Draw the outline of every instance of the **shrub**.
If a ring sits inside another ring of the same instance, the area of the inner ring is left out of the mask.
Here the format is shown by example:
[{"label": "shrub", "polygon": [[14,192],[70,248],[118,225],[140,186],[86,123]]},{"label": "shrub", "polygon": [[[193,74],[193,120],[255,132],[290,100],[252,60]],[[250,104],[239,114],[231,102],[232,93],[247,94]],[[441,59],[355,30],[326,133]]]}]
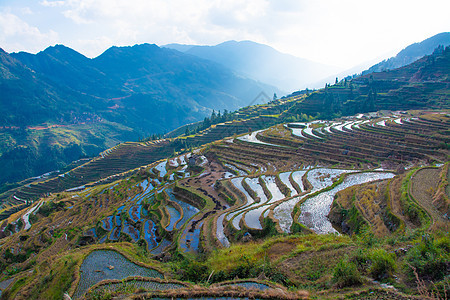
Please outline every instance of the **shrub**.
[{"label": "shrub", "polygon": [[384,279],[391,278],[396,269],[395,254],[393,253],[389,253],[383,249],[375,249],[370,252],[370,257],[371,264],[369,268],[369,272],[373,278],[380,280]]},{"label": "shrub", "polygon": [[366,225],[362,225],[359,229],[359,233],[357,237],[358,241],[362,244],[368,247],[372,247],[373,246],[379,242],[375,235],[370,227]]},{"label": "shrub", "polygon": [[196,283],[202,282],[206,281],[210,271],[208,267],[205,263],[193,260],[183,259],[180,263],[176,270],[179,279]]},{"label": "shrub", "polygon": [[358,285],[362,283],[362,279],[361,275],[358,270],[356,264],[350,261],[346,255],[345,257],[338,262],[334,269],[332,281],[340,288],[345,287],[351,286]]},{"label": "shrub", "polygon": [[409,251],[406,257],[407,271],[411,279],[414,278],[414,269],[415,269],[419,277],[434,280],[441,280],[447,273],[447,266],[450,259],[449,249],[450,247],[450,240],[447,236],[437,241],[431,236],[427,235],[423,235],[421,241]]}]

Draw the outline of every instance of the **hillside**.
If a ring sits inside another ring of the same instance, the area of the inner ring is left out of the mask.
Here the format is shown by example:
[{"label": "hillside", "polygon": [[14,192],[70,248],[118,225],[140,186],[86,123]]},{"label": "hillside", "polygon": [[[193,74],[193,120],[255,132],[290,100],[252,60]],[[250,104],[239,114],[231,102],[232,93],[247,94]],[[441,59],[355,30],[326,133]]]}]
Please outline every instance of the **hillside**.
[{"label": "hillside", "polygon": [[[331,122],[321,121],[290,123],[219,141],[190,153],[179,155],[91,184],[44,197],[2,222],[2,269],[4,273],[2,295],[7,299],[41,298],[56,299],[66,291],[77,300],[84,295],[89,299],[114,295],[174,297],[188,294],[192,297],[255,297],[266,299],[333,298],[337,287],[347,287],[345,294],[356,299],[362,294],[390,295],[391,299],[402,299],[402,293],[421,293],[409,264],[415,267],[420,280],[432,280],[441,287],[447,273],[445,263],[448,259],[448,196],[445,192],[448,180],[448,160],[449,150],[439,146],[448,139],[449,112],[415,112],[400,114],[368,114]],[[111,166],[108,162],[118,161],[117,152],[139,153],[130,144],[109,151],[97,163],[98,171]],[[423,185],[423,177],[435,176],[437,182],[430,194],[428,185]],[[64,174],[72,179],[82,174],[78,168]],[[439,253],[437,258],[429,260],[419,252]],[[395,285],[395,289],[384,290],[378,281]],[[336,230],[353,235],[335,235]],[[422,238],[425,233],[431,244]],[[95,174],[93,169],[84,175]],[[125,155],[119,160],[126,163]],[[418,165],[431,165],[424,169]],[[162,147],[168,142],[160,141]]]},{"label": "hillside", "polygon": [[81,156],[92,156],[123,141],[134,140],[155,134],[162,134],[185,124],[200,120],[210,115],[212,110],[234,110],[251,103],[262,90],[271,95],[280,90],[235,75],[227,69],[215,63],[168,49],[163,49],[154,45],[144,44],[131,47],[112,47],[96,58],[90,59],[75,51],[62,45],[51,47],[35,55],[27,53],[0,53],[0,128],[2,135],[0,142],[0,160],[5,167],[0,178],[0,185],[13,182],[59,169]]},{"label": "hillside", "polygon": [[380,110],[399,110],[429,108],[449,108],[450,103],[449,98],[450,79],[448,73],[450,66],[450,47],[447,47],[404,67],[392,70],[367,74],[350,80],[345,79],[336,84],[310,94],[304,101],[293,107],[289,113],[293,115],[303,114],[314,115],[324,118],[331,118],[335,117]]},{"label": "hillside", "polygon": [[284,91],[289,91],[302,89],[332,74],[336,73],[337,68],[318,63],[305,59],[282,53],[266,45],[260,44],[250,41],[229,41],[213,46],[200,46],[171,44],[162,46],[175,49],[179,51],[216,62],[225,66],[236,72],[249,78],[274,85]]},{"label": "hillside", "polygon": [[423,57],[424,56],[429,55],[439,46],[445,47],[450,45],[450,32],[443,32],[426,39],[421,42],[412,44],[407,47],[399,52],[396,56],[383,61],[371,67],[367,70],[362,73],[365,74],[390,70],[402,67],[411,63]]},{"label": "hillside", "polygon": [[[74,299],[111,299],[115,297],[135,299],[209,298],[258,299],[444,299],[448,287],[450,253],[449,218],[450,115],[449,104],[449,47],[441,53],[436,53],[402,68],[355,78],[350,82],[342,82],[313,93],[299,93],[263,104],[245,107],[231,113],[217,114],[175,132],[171,138],[123,143],[105,151],[94,159],[80,162],[70,170],[29,181],[3,195],[0,228],[0,290],[4,299],[61,299],[66,291]],[[363,97],[375,86],[377,96],[365,108],[371,112],[362,112]],[[323,113],[323,99],[330,99],[337,99],[328,114]],[[352,85],[356,100],[339,98],[341,89],[347,93]],[[422,109],[425,100],[430,109]]]}]

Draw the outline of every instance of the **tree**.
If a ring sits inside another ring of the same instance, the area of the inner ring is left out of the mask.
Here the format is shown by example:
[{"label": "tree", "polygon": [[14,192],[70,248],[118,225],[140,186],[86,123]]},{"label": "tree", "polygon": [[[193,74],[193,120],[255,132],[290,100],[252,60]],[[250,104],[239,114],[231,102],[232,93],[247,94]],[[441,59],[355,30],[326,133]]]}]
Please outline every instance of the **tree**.
[{"label": "tree", "polygon": [[338,82],[338,77],[336,77],[335,84],[339,83]]},{"label": "tree", "polygon": [[273,98],[273,100],[277,100],[278,98],[277,99],[277,95],[278,94],[274,93]]}]

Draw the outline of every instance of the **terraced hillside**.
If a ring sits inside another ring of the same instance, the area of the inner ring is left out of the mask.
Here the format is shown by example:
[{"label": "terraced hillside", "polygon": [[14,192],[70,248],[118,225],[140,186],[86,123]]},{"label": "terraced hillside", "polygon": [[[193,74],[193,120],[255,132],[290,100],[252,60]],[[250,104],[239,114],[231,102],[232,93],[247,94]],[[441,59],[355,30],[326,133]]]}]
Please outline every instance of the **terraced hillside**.
[{"label": "terraced hillside", "polygon": [[449,108],[448,93],[450,81],[448,71],[450,67],[450,46],[441,51],[436,51],[432,54],[401,68],[342,80],[337,84],[325,88],[311,94],[306,101],[299,103],[291,109],[290,114],[297,114],[305,113],[309,115],[318,115],[322,118],[330,119],[340,115],[350,115],[380,110],[395,110],[445,108]]},{"label": "terraced hillside", "polygon": [[281,121],[274,113],[279,113],[287,109],[303,97],[294,96],[283,99],[275,100],[269,103],[247,107],[234,113],[230,113],[224,118],[229,121],[219,122],[218,118],[213,125],[192,135],[183,135],[184,131],[180,130],[178,134],[174,131],[173,136],[182,135],[178,138],[166,139],[135,143],[131,142],[122,143],[101,153],[97,158],[89,161],[82,161],[82,164],[75,164],[76,168],[70,169],[66,172],[52,172],[36,178],[31,178],[20,183],[18,188],[14,188],[5,192],[0,195],[2,210],[1,214],[4,218],[24,207],[26,203],[52,192],[59,192],[81,188],[88,184],[104,183],[124,176],[123,172],[132,173],[135,168],[149,164],[177,153],[182,153],[193,147],[219,140],[226,137],[244,133],[250,130],[265,128]]},{"label": "terraced hillside", "polygon": [[[425,293],[416,289],[417,280],[410,266],[415,268],[420,280],[439,282],[438,289],[444,287],[448,257],[448,193],[448,171],[449,111],[403,112],[361,114],[336,120],[286,123],[212,143],[191,152],[155,162],[119,176],[100,181],[94,176],[95,182],[41,198],[31,206],[12,215],[1,224],[1,243],[3,279],[0,286],[5,298],[59,298],[66,291],[75,299],[86,297],[90,299],[125,293],[147,293],[148,297],[168,297],[188,295],[215,297],[219,296],[291,299],[306,298],[319,292],[325,298],[332,297],[336,286],[355,286],[347,291],[349,297],[358,297],[356,293],[385,294],[377,279],[393,284],[392,297],[402,297],[400,292]],[[98,159],[52,180],[62,180],[104,161],[109,163],[97,168],[106,174],[116,167],[111,162],[122,161],[124,170],[147,158],[118,156],[127,147],[143,147],[142,156],[171,142],[167,140],[145,144],[124,144],[101,154]],[[366,262],[351,269],[352,281],[348,282],[340,274],[341,264],[350,266],[361,259]],[[430,262],[416,250],[435,251],[437,256]],[[382,267],[376,267],[380,261],[387,260]],[[423,181],[431,176],[431,185]],[[437,270],[429,276],[429,267]]]},{"label": "terraced hillside", "polygon": [[[449,205],[450,110],[446,109],[381,111],[365,112],[376,108],[403,107],[400,100],[409,97],[418,103],[425,99],[437,108],[448,106],[448,69],[441,68],[449,53],[448,49],[405,68],[375,75],[377,84],[387,86],[387,93],[368,89],[373,79],[362,77],[353,79],[350,83],[372,95],[366,97],[359,92],[358,101],[344,100],[324,102],[322,97],[344,88],[345,82],[308,95],[301,93],[263,105],[252,106],[227,115],[230,119],[221,120],[216,116],[172,133],[171,138],[137,143],[123,143],[102,153],[96,159],[80,162],[68,172],[55,173],[27,182],[3,195],[3,208],[0,226],[0,290],[4,299],[61,299],[65,293],[75,299],[110,299],[115,296],[143,299],[157,298],[268,299],[444,299],[449,289],[450,262]],[[324,119],[312,116],[324,105],[332,110],[322,110]]]}]

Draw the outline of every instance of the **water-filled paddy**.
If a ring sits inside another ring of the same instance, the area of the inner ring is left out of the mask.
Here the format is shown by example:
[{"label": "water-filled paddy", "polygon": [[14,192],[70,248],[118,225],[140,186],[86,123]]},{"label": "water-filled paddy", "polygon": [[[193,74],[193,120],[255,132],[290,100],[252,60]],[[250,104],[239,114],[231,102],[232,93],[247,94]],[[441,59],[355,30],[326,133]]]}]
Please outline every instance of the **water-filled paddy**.
[{"label": "water-filled paddy", "polygon": [[328,186],[332,185],[333,181],[338,179],[340,175],[344,173],[348,173],[355,172],[355,170],[332,169],[324,168],[318,168],[309,171],[307,175],[307,179],[313,187],[311,192],[315,192]]},{"label": "water-filled paddy", "polygon": [[[246,205],[238,210],[231,213],[227,216],[227,220],[229,220],[233,217],[232,223],[235,228],[240,229],[239,223],[242,218],[243,214],[242,213],[247,209],[252,206],[256,206],[257,205],[247,192],[242,185],[242,180],[236,180],[235,186],[240,190],[242,189],[245,193],[248,200]],[[245,178],[245,180],[251,189],[256,192],[256,196],[260,199],[259,203],[263,203],[267,201],[267,198],[263,191],[262,187],[259,183],[258,178]],[[248,225],[253,228],[259,228],[258,223],[259,225],[259,220],[255,220],[253,218],[248,222],[257,227],[253,227],[248,224],[247,219],[245,220]],[[231,181],[234,183],[234,179]]]},{"label": "water-filled paddy", "polygon": [[296,171],[292,173],[292,178],[295,183],[297,183],[301,190],[301,192],[304,192],[305,190],[304,185],[303,187],[302,177],[306,174],[307,170],[303,170],[301,171]]},{"label": "water-filled paddy", "polygon": [[309,194],[332,185],[333,181],[338,178],[342,174],[348,172],[355,172],[351,170],[328,169],[324,168],[319,168],[308,171],[306,170],[297,171],[293,172],[292,177],[295,182],[300,186],[303,192],[305,191],[303,185],[302,181],[302,177],[308,172],[307,177],[308,181],[313,185],[312,191],[309,193],[300,197],[296,197],[289,200],[285,201],[280,204],[273,210],[275,219],[278,219],[280,227],[284,232],[289,233],[293,220],[291,214],[294,207],[301,199],[305,197]]},{"label": "water-filled paddy", "polygon": [[268,206],[263,205],[256,208],[245,213],[245,222],[249,228],[258,229],[262,230],[261,222],[260,224],[259,218],[260,216],[263,212]]},{"label": "water-filled paddy", "polygon": [[275,177],[273,176],[264,176],[264,175],[260,177],[264,180],[267,188],[268,189],[272,196],[268,203],[272,203],[282,199],[286,197],[285,196],[280,190],[277,185],[275,181]]},{"label": "water-filled paddy", "polygon": [[217,219],[216,232],[216,236],[217,238],[223,246],[228,247],[230,246],[230,243],[227,237],[225,236],[224,231],[223,221],[225,216],[225,214],[221,214]]},{"label": "water-filled paddy", "polygon": [[139,230],[125,220],[124,221],[123,228],[123,232],[132,238],[134,242],[137,242],[139,240],[140,234]]},{"label": "water-filled paddy", "polygon": [[170,217],[170,222],[168,226],[165,228],[169,231],[172,231],[174,228],[176,222],[180,219],[181,215],[179,211],[172,206],[168,205],[167,204],[166,208],[169,213]]},{"label": "water-filled paddy", "polygon": [[144,238],[147,242],[148,248],[149,250],[154,248],[157,246],[156,227],[153,221],[151,220],[146,220],[145,224],[144,225]]},{"label": "water-filled paddy", "polygon": [[135,222],[139,222],[137,221],[141,220],[141,213],[142,205],[134,205],[136,206],[131,206],[129,210],[129,215],[131,219]]},{"label": "water-filled paddy", "polygon": [[255,131],[249,134],[247,134],[243,136],[237,137],[238,140],[244,141],[252,143],[256,143],[266,145],[270,145],[279,147],[281,145],[277,145],[268,143],[258,140],[257,135],[259,133],[263,131],[264,131],[264,129],[262,130]]},{"label": "water-filled paddy", "polygon": [[291,196],[292,196],[298,193],[297,192],[289,180],[289,175],[290,177],[291,172],[284,172],[279,174],[280,180],[288,187],[291,192]]},{"label": "water-filled paddy", "polygon": [[172,289],[178,289],[186,287],[182,284],[174,283],[163,283],[155,281],[131,280],[132,281],[118,282],[110,283],[103,285],[97,287],[90,291],[95,294],[98,293],[107,293],[114,292],[120,290],[122,291],[126,289],[131,290],[129,289],[136,290],[136,289],[155,290],[160,291]]},{"label": "water-filled paddy", "polygon": [[180,239],[180,246],[184,253],[185,252],[198,252],[199,248],[200,236],[201,228],[203,224],[203,222],[199,222],[193,232],[188,232],[183,236]]},{"label": "water-filled paddy", "polygon": [[336,232],[327,217],[329,213],[334,197],[337,192],[354,185],[365,183],[381,179],[385,179],[394,177],[394,173],[378,173],[368,172],[366,173],[350,174],[345,178],[343,182],[332,189],[321,193],[313,197],[306,200],[301,206],[301,213],[298,221],[319,234],[330,233]]},{"label": "water-filled paddy", "polygon": [[199,212],[199,210],[195,207],[191,205],[176,198],[171,189],[166,189],[166,192],[172,201],[177,203],[182,209],[183,213],[183,215],[182,219],[177,222],[175,226],[176,229],[180,229],[190,218]]},{"label": "water-filled paddy", "polygon": [[120,238],[121,227],[114,227],[109,236],[109,240],[114,241],[118,240],[119,236]]},{"label": "water-filled paddy", "polygon": [[120,280],[130,276],[138,276],[160,278],[165,277],[160,272],[134,264],[122,255],[114,251],[106,250],[97,250],[88,255],[80,266],[80,280],[73,296],[73,298],[80,298],[87,290],[89,288],[100,281],[110,279],[116,279]]},{"label": "water-filled paddy", "polygon": [[158,245],[157,247],[150,251],[151,254],[156,255],[162,253],[166,247],[168,247],[172,242],[166,239],[163,239]]},{"label": "water-filled paddy", "polygon": [[167,174],[166,167],[167,161],[163,161],[165,162],[162,162],[156,166],[155,165],[155,169],[159,172],[159,177],[163,177]]},{"label": "water-filled paddy", "polygon": [[224,286],[237,287],[242,287],[248,289],[256,289],[263,290],[270,289],[271,287],[263,283],[253,282],[250,281],[246,282],[240,282],[232,283],[224,285]]},{"label": "water-filled paddy", "polygon": [[309,125],[309,127],[305,128],[303,132],[306,134],[315,138],[322,139],[322,137],[317,136],[313,131],[313,127],[312,129]]}]

